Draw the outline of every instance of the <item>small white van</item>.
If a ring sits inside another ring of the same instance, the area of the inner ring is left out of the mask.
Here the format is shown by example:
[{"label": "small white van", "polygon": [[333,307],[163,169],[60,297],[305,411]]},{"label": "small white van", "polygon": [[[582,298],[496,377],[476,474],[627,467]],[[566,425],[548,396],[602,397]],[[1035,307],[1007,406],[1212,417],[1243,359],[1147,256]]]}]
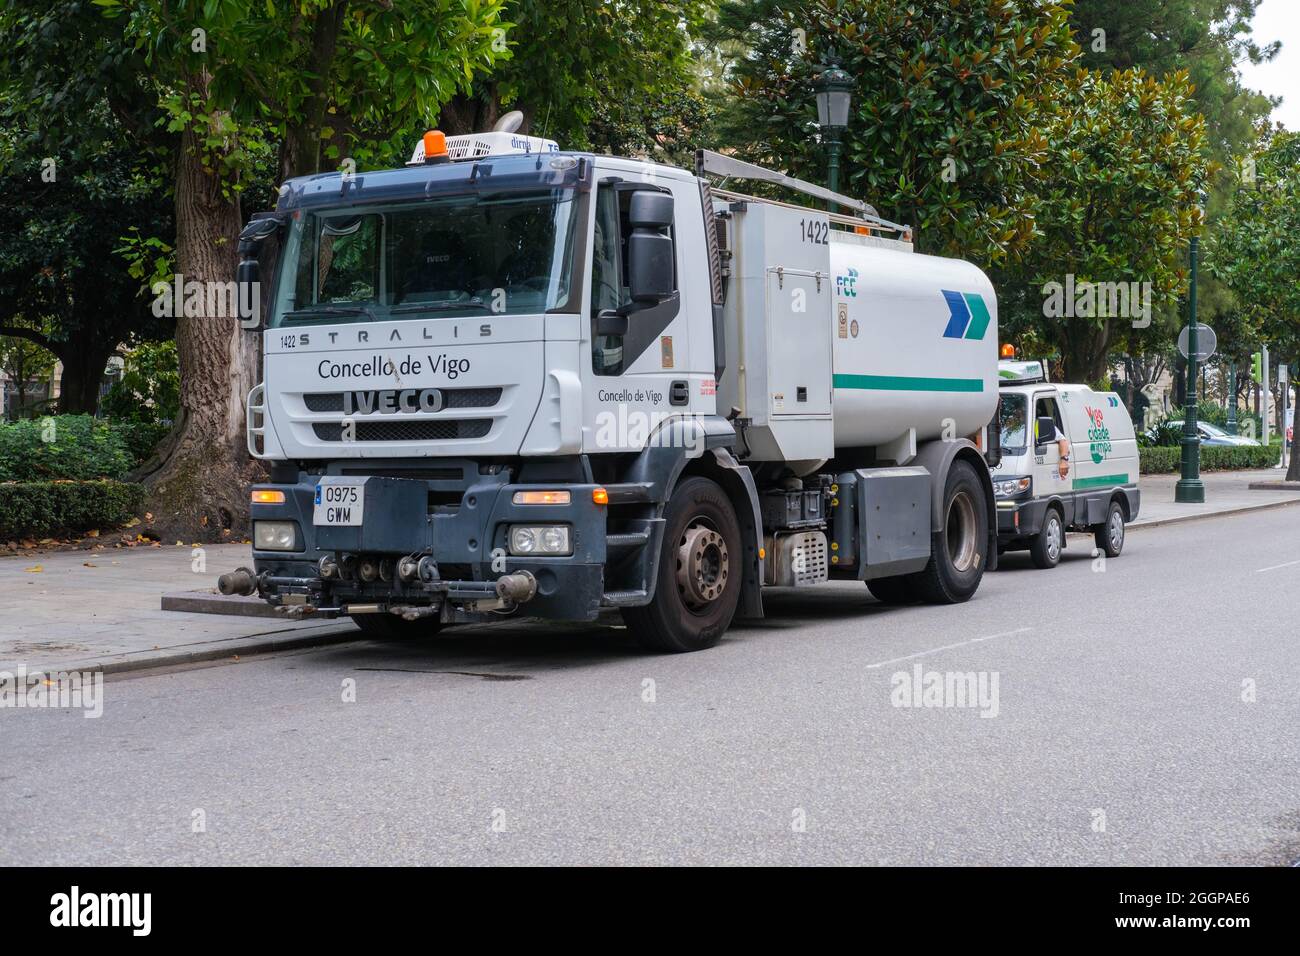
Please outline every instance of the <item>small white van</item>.
[{"label": "small white van", "polygon": [[1093,391],[1088,386],[1049,383],[1042,362],[999,362],[1000,398],[997,415],[1002,457],[992,477],[997,505],[999,552],[1028,549],[1035,564],[1042,569],[1056,566],[1066,545],[1066,530],[1093,532],[1098,549],[1110,557],[1118,556],[1123,548],[1126,524],[1138,516],[1140,498],[1138,486],[1139,462],[1135,435],[1129,413],[1115,393]]}]

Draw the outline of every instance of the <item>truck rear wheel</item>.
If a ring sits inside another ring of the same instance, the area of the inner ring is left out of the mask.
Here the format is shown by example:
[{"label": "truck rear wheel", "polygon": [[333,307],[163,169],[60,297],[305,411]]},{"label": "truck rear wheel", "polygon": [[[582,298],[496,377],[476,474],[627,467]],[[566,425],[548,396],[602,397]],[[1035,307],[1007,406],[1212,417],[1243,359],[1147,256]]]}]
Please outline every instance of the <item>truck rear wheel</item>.
[{"label": "truck rear wheel", "polygon": [[915,603],[918,599],[915,574],[908,574],[867,580],[866,584],[871,594],[881,602],[887,604],[900,604]]},{"label": "truck rear wheel", "polygon": [[411,622],[391,613],[355,614],[352,618],[366,637],[378,640],[393,641],[404,641],[435,637],[443,627],[441,621],[435,617],[419,618]]},{"label": "truck rear wheel", "polygon": [[730,500],[716,483],[698,476],[684,479],[675,490],[665,510],[664,536],[656,572],[654,600],[646,606],[623,609],[622,615],[630,631],[644,647],[656,651],[678,653],[705,649],[716,644],[731,622],[737,606],[742,579],[742,545],[740,527]]},{"label": "truck rear wheel", "polygon": [[978,588],[984,570],[988,540],[988,516],[986,492],[974,467],[966,461],[956,460],[949,469],[943,494],[940,530],[934,537],[934,550],[929,563],[916,577],[915,585],[919,596],[930,603],[949,604],[967,601]]}]

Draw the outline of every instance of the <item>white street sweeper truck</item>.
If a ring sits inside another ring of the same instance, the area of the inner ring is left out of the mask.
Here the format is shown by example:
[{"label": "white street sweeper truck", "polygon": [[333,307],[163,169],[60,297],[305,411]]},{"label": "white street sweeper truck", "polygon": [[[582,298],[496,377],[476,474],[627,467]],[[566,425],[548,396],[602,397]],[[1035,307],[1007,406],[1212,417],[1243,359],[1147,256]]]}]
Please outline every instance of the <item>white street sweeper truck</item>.
[{"label": "white street sweeper truck", "polygon": [[[250,451],[269,465],[270,481],[252,490],[253,565],[221,576],[222,592],[256,594],[293,616],[350,617],[367,633],[387,637],[428,635],[445,626],[511,615],[584,622],[617,608],[635,636],[653,650],[688,651],[713,646],[736,617],[761,617],[764,587],[812,587],[836,580],[861,580],[881,601],[955,603],[970,599],[997,555],[997,524],[989,465],[996,462],[997,304],[988,278],[972,263],[914,253],[909,232],[855,199],[705,150],[692,171],[636,160],[562,151],[551,141],[502,132],[448,138],[432,130],[404,169],[319,175],[287,181],[274,212],[256,215],[241,237],[240,282],[257,283],[264,241],[277,248],[264,341],[264,378],[247,400]],[[745,194],[745,183],[830,206],[837,212]]]}]

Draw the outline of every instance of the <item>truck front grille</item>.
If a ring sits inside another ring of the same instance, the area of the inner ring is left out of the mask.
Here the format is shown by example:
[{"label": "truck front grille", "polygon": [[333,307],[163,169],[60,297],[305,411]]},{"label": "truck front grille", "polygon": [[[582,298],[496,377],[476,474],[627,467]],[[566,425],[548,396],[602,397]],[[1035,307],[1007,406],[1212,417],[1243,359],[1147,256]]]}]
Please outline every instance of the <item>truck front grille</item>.
[{"label": "truck front grille", "polygon": [[[491,427],[491,419],[463,419],[459,420],[389,421],[361,421],[355,423],[355,433],[352,440],[359,442],[387,442],[438,441],[486,437]],[[329,442],[344,442],[342,423],[313,423],[313,430],[318,440]]]},{"label": "truck front grille", "polygon": [[[502,393],[502,387],[442,388],[444,409],[482,408],[495,406],[500,400]],[[308,411],[322,413],[343,412],[344,404],[342,391],[327,393],[304,393],[303,399]]]}]

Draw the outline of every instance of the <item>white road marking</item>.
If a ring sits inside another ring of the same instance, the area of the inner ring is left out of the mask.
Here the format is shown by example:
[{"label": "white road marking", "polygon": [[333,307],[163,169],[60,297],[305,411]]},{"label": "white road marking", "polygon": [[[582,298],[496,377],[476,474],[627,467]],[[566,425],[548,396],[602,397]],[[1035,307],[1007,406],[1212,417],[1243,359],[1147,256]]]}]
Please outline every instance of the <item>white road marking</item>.
[{"label": "white road marking", "polygon": [[873,669],[927,655],[975,643],[1023,633],[1031,631],[1032,627],[1024,627],[1013,630],[971,639],[922,651],[912,654],[866,665],[867,669]]},{"label": "white road marking", "polygon": [[1296,560],[1281,564],[1264,568],[1258,569],[1257,568],[1256,573],[1261,573],[1300,564],[1300,560]]}]

